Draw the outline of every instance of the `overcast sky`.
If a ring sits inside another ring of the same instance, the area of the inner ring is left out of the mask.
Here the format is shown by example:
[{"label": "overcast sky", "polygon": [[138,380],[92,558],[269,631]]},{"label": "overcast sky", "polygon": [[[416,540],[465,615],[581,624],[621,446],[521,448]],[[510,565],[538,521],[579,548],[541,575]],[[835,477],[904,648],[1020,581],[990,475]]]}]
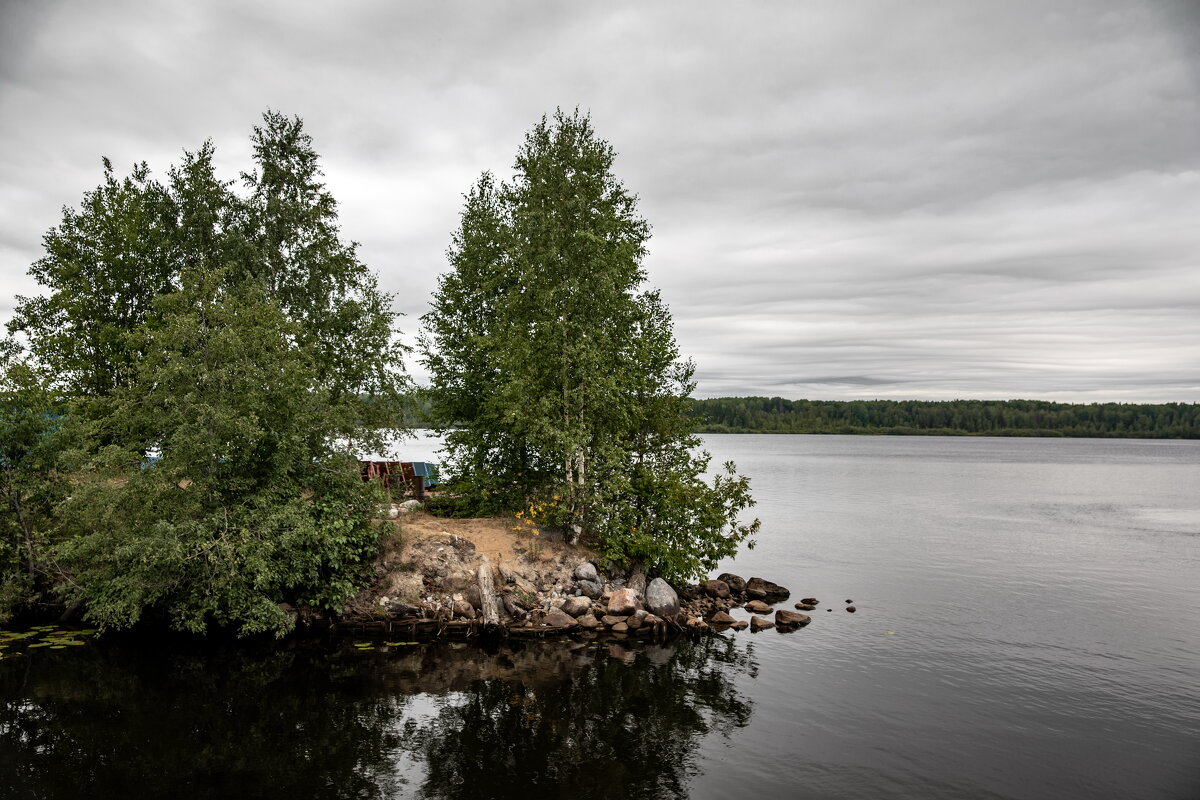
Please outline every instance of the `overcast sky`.
[{"label": "overcast sky", "polygon": [[249,167],[249,133],[267,107],[300,116],[313,136],[348,239],[396,297],[406,333],[413,333],[428,304],[465,191],[484,169],[506,178],[525,131],[556,107],[584,109],[618,153],[616,171],[655,230],[646,269],[672,308],[680,347],[698,363],[699,396],[761,394],[800,398],[1035,398],[1067,401],[1200,402],[1200,2],[1022,2],[442,2],[78,2],[0,0],[0,319],[9,319],[15,295],[40,291],[26,274],[46,231],[101,178],[101,155],[123,172],[142,159],[160,176],[187,150],[212,137],[225,178]]}]

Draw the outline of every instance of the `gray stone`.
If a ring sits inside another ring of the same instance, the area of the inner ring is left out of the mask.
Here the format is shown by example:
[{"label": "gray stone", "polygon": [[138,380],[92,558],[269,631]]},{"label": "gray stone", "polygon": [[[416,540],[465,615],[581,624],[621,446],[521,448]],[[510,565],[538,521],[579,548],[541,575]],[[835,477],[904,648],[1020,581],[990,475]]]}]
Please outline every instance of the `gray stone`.
[{"label": "gray stone", "polygon": [[584,595],[592,599],[599,599],[602,595],[602,587],[599,582],[584,580],[577,581],[577,589]]},{"label": "gray stone", "polygon": [[741,594],[745,592],[746,588],[746,582],[744,578],[730,573],[723,573],[716,579],[726,583],[733,594]]},{"label": "gray stone", "polygon": [[645,574],[641,567],[636,567],[626,582],[626,587],[634,591],[639,597],[643,597],[645,593],[647,585],[647,579]]},{"label": "gray stone", "polygon": [[586,562],[576,567],[573,574],[576,581],[586,581],[599,584],[600,580],[596,567],[592,563]]},{"label": "gray stone", "polygon": [[787,588],[761,578],[753,577],[746,582],[746,594],[753,598],[777,600],[785,599],[791,594]]},{"label": "gray stone", "polygon": [[401,617],[420,616],[421,612],[421,607],[398,601],[391,601],[386,604],[386,609],[391,616]]},{"label": "gray stone", "polygon": [[679,613],[680,607],[678,594],[666,581],[660,578],[656,578],[648,584],[646,591],[646,607],[651,613],[664,618],[672,618]]}]

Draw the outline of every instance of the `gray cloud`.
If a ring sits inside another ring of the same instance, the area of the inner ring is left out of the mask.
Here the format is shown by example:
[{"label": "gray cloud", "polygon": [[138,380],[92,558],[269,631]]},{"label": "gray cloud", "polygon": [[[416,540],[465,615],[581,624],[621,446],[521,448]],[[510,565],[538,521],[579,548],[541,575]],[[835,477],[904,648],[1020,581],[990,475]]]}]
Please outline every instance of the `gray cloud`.
[{"label": "gray cloud", "polygon": [[1194,134],[1200,127],[1200,17],[1193,3],[1064,2],[723,4],[712,2],[573,4],[543,2],[403,3],[89,3],[4,4],[0,38],[0,212],[0,318],[11,312],[13,294],[37,291],[24,273],[61,209],[99,181],[101,154],[123,169],[143,158],[159,171],[211,136],[227,178],[248,166],[248,131],[267,106],[302,116],[316,141],[348,235],[396,298],[410,334],[428,304],[465,191],[483,169],[506,175],[525,130],[557,106],[590,109],[597,129],[620,152],[616,169],[655,228],[647,270],[674,310],[680,347],[697,361],[701,395],[761,393],[801,397],[1040,397],[1068,400],[1200,400],[1200,155]]}]

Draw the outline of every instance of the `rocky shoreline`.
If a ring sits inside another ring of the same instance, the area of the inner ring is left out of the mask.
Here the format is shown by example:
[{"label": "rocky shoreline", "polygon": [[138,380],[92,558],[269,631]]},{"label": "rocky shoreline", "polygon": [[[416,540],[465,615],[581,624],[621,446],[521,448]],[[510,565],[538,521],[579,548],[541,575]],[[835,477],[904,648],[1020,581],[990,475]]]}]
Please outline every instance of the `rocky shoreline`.
[{"label": "rocky shoreline", "polygon": [[[815,608],[819,600],[810,597],[794,604],[794,610],[771,607],[789,599],[791,590],[766,579],[728,574],[693,585],[673,585],[660,578],[650,578],[636,565],[629,569],[603,562],[588,550],[548,539],[536,541],[518,538],[508,554],[496,549],[491,557],[470,538],[445,530],[407,542],[405,548],[381,559],[375,585],[338,617],[323,617],[288,608],[300,627],[323,627],[354,635],[423,640],[483,637],[542,638],[567,635],[657,638],[683,633],[703,634],[731,630],[798,630],[812,621],[803,611]],[[728,612],[740,608],[751,615],[748,621],[736,619]],[[431,526],[453,528],[452,520]]]}]

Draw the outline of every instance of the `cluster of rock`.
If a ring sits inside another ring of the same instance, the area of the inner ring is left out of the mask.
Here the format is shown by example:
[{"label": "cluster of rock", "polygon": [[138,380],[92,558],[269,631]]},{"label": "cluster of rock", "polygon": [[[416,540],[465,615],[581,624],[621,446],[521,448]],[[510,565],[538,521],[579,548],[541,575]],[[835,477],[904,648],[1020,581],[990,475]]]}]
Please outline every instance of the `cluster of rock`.
[{"label": "cluster of rock", "polygon": [[[488,559],[476,555],[472,542],[454,536],[422,542],[419,577],[420,600],[380,596],[373,610],[372,621],[412,626],[413,632],[444,634],[456,630],[504,630],[512,634],[543,635],[556,632],[590,632],[637,636],[661,635],[673,630],[703,631],[750,628],[755,631],[773,627],[789,630],[808,624],[809,616],[786,610],[773,611],[769,604],[788,599],[789,589],[756,576],[746,580],[730,573],[694,586],[675,588],[660,577],[649,581],[641,570],[622,572],[609,563],[607,579],[593,562],[572,563],[566,558],[550,564],[506,560],[493,567]],[[749,621],[735,619],[727,612],[741,606],[753,615]],[[808,597],[797,609],[813,609],[817,600]],[[774,612],[774,621],[759,617]]]},{"label": "cluster of rock", "polygon": [[[715,579],[706,581],[684,590],[684,607],[693,619],[699,619],[709,627],[738,629],[748,627],[753,631],[777,627],[783,630],[793,630],[808,624],[812,619],[804,614],[782,609],[774,611],[772,604],[788,600],[791,592],[786,588],[763,578],[753,577],[747,580],[731,573],[723,573]],[[749,622],[736,620],[727,612],[734,608],[742,608],[752,614]],[[807,598],[794,606],[799,610],[811,610],[820,602],[813,598]],[[774,621],[759,616],[774,613]]]}]

